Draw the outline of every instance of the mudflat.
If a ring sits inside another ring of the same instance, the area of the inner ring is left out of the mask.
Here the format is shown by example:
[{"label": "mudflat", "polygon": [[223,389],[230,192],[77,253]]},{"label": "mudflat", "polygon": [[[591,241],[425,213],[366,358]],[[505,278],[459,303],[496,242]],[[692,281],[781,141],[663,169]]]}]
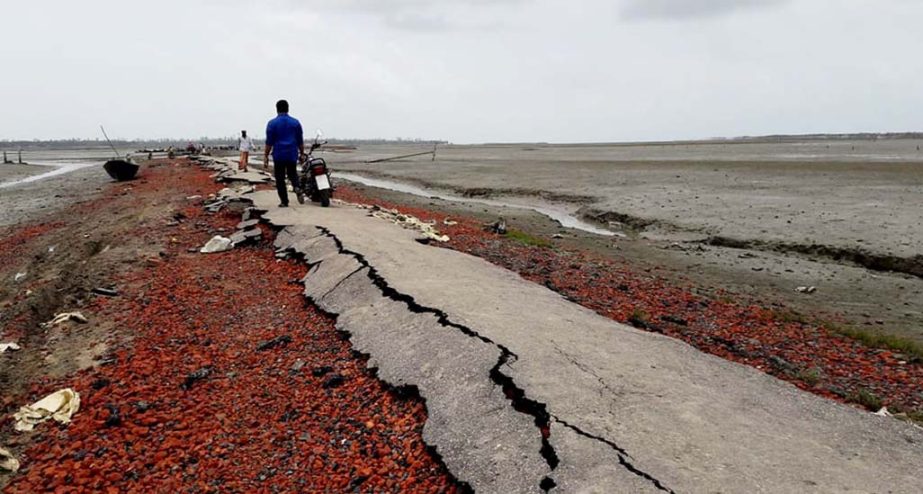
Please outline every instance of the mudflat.
[{"label": "mudflat", "polygon": [[344,169],[394,177],[474,195],[533,195],[579,204],[586,216],[640,226],[645,230],[677,230],[706,237],[719,236],[747,242],[755,241],[789,245],[821,245],[844,249],[862,248],[878,255],[914,257],[923,243],[923,151],[917,151],[923,140],[887,140],[788,143],[619,145],[524,145],[450,146],[439,149],[435,162],[425,158],[376,164],[361,163],[364,158],[402,152],[394,147],[363,147],[356,159],[340,165]]},{"label": "mudflat", "polygon": [[[540,214],[514,209],[448,202],[373,189],[363,189],[383,199],[438,208],[453,214],[473,214],[489,222],[501,214],[516,228],[557,243],[588,249],[638,265],[673,273],[670,277],[690,279],[703,290],[726,291],[767,305],[780,304],[805,315],[832,319],[873,334],[894,334],[923,343],[923,254],[919,246],[923,244],[923,151],[923,140],[890,140],[628,145],[517,145],[439,146],[435,162],[428,156],[381,163],[365,163],[369,160],[428,150],[426,145],[361,146],[354,153],[326,153],[334,170],[408,183],[461,196],[497,199],[515,204],[554,204],[584,219],[626,234],[627,238],[606,238],[560,227]],[[817,286],[817,292],[807,296],[794,290],[801,286]]]}]

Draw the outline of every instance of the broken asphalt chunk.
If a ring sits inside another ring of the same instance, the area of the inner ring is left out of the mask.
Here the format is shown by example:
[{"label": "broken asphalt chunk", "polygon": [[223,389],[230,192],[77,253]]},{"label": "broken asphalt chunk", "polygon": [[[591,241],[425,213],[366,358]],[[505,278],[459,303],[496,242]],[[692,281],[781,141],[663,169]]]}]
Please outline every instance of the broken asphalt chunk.
[{"label": "broken asphalt chunk", "polygon": [[105,427],[114,427],[122,424],[122,419],[120,411],[117,405],[111,404],[106,404],[105,407],[108,410],[109,414],[104,423]]},{"label": "broken asphalt chunk", "polygon": [[200,250],[201,253],[213,253],[224,252],[232,249],[232,240],[228,238],[219,235],[214,237],[205,244]]},{"label": "broken asphalt chunk", "polygon": [[115,297],[119,295],[118,291],[113,289],[97,287],[99,288],[93,288],[92,293],[103,296],[111,297]]},{"label": "broken asphalt chunk", "polygon": [[337,374],[333,374],[326,379],[322,385],[324,389],[329,389],[341,386],[345,382],[345,378],[341,375]]},{"label": "broken asphalt chunk", "polygon": [[256,219],[252,219],[243,221],[238,224],[236,228],[239,230],[244,230],[252,228],[259,224],[260,220]]},{"label": "broken asphalt chunk", "polygon": [[672,323],[681,326],[688,326],[688,321],[679,317],[671,315],[665,315],[660,318],[662,321]]},{"label": "broken asphalt chunk", "polygon": [[292,338],[287,335],[282,335],[269,340],[262,343],[257,346],[257,351],[263,351],[272,349],[277,347],[284,346],[292,342]]},{"label": "broken asphalt chunk", "polygon": [[208,378],[213,372],[211,367],[205,367],[191,373],[187,375],[184,382],[181,386],[182,389],[187,390],[191,389],[194,384],[199,381]]},{"label": "broken asphalt chunk", "polygon": [[315,377],[321,377],[331,372],[332,368],[328,366],[320,366],[322,367],[317,367],[313,369],[312,370],[312,375]]},{"label": "broken asphalt chunk", "polygon": [[86,317],[82,313],[78,312],[71,312],[65,313],[56,314],[53,319],[43,324],[44,327],[49,327],[61,324],[65,322],[73,321],[82,324],[86,324],[88,321]]}]

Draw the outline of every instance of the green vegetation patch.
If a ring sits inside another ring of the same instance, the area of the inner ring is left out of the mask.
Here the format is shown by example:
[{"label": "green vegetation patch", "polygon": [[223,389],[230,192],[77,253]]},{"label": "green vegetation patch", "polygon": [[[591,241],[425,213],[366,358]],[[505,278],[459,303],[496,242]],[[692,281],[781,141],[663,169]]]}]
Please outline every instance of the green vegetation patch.
[{"label": "green vegetation patch", "polygon": [[509,229],[505,235],[509,239],[513,240],[527,246],[530,246],[544,248],[551,248],[553,244],[548,240],[517,230]]}]

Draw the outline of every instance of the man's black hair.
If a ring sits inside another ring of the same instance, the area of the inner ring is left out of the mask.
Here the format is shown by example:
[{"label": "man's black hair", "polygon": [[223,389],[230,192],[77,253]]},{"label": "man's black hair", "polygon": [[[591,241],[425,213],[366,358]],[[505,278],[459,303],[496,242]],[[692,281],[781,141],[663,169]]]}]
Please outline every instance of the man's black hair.
[{"label": "man's black hair", "polygon": [[289,109],[289,105],[287,101],[285,100],[281,100],[277,101],[276,106],[277,113],[288,113]]}]

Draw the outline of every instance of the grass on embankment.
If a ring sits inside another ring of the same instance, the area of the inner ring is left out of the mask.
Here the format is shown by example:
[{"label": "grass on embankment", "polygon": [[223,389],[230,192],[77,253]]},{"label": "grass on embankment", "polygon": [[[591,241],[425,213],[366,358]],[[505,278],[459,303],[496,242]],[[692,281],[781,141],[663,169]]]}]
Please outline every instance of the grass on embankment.
[{"label": "grass on embankment", "polygon": [[539,247],[542,248],[550,248],[553,244],[548,240],[538,237],[532,235],[522,231],[510,229],[505,235],[506,238],[513,240],[527,246]]},{"label": "grass on embankment", "polygon": [[831,333],[838,334],[857,341],[866,347],[889,350],[905,355],[910,362],[918,362],[923,361],[923,345],[915,340],[900,336],[872,330],[832,323],[828,321],[819,321],[800,313],[792,311],[773,311],[776,319],[783,322],[807,325],[817,324],[823,327]]},{"label": "grass on embankment", "polygon": [[908,361],[916,362],[923,361],[923,345],[913,340],[900,336],[857,328],[835,325],[829,323],[824,326],[832,332],[842,335],[855,340],[869,347],[891,350],[897,352],[906,356]]}]

